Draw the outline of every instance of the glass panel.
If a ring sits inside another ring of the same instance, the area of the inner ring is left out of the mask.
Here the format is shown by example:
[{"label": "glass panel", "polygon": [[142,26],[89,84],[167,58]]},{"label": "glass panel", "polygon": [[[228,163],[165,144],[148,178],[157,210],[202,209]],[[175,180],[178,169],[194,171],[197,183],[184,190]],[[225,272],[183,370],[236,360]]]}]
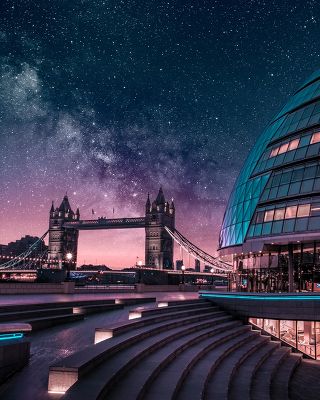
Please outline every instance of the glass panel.
[{"label": "glass panel", "polygon": [[285,219],[294,218],[296,217],[297,207],[297,205],[292,206],[286,207],[285,218]]},{"label": "glass panel", "polygon": [[320,217],[311,217],[313,218],[309,218],[309,221],[308,230],[316,230],[320,229]]},{"label": "glass panel", "polygon": [[296,219],[295,227],[295,231],[305,231],[307,230],[308,222],[308,218],[298,218],[300,219]]},{"label": "glass panel", "polygon": [[277,148],[272,149],[270,154],[270,158],[273,157],[274,157],[278,154],[279,148],[280,147],[275,147]]},{"label": "glass panel", "polygon": [[305,193],[312,192],[314,181],[314,179],[309,179],[307,180],[302,182],[301,187],[301,193]]},{"label": "glass panel", "polygon": [[283,232],[287,233],[289,232],[293,232],[294,230],[295,219],[291,219],[289,220],[285,220],[284,223],[283,228]]},{"label": "glass panel", "polygon": [[317,132],[313,134],[311,138],[310,144],[312,144],[320,142],[320,132]]},{"label": "glass panel", "polygon": [[266,223],[263,224],[262,234],[265,235],[270,234],[271,232],[272,223],[270,222]]},{"label": "glass panel", "polygon": [[296,149],[299,145],[299,143],[300,139],[295,139],[291,141],[290,141],[288,149],[288,151]]},{"label": "glass panel", "polygon": [[283,222],[282,220],[278,221],[273,222],[272,229],[272,233],[278,234],[282,232]]},{"label": "glass panel", "polygon": [[320,216],[320,203],[313,203],[312,205],[311,203],[310,215],[313,216]]},{"label": "glass panel", "polygon": [[281,145],[279,149],[278,154],[281,154],[286,152],[288,148],[289,144],[290,143],[285,143]]},{"label": "glass panel", "polygon": [[280,186],[278,192],[278,197],[288,196],[287,195],[289,187],[289,184],[285,184],[285,185]]},{"label": "glass panel", "polygon": [[262,211],[258,212],[256,214],[256,221],[254,222],[258,223],[262,223],[264,219],[264,212]]},{"label": "glass panel", "polygon": [[272,335],[277,337],[279,338],[280,331],[280,327],[279,320],[268,319],[264,319],[264,330]]},{"label": "glass panel", "polygon": [[292,181],[298,181],[302,180],[303,176],[304,168],[298,168],[300,169],[295,169],[293,172],[292,177]]},{"label": "glass panel", "polygon": [[300,192],[301,182],[293,182],[295,183],[291,183],[289,188],[288,195],[292,195],[297,194]]},{"label": "glass panel", "polygon": [[285,320],[281,320],[280,323],[280,339],[293,346],[296,347],[296,321]]},{"label": "glass panel", "polygon": [[314,324],[316,324],[312,321],[297,321],[297,340],[298,344],[297,348],[302,352],[307,354],[313,358],[315,358],[315,328]]},{"label": "glass panel", "polygon": [[297,217],[308,217],[310,213],[310,204],[303,204],[298,206]]},{"label": "glass panel", "polygon": [[282,209],[276,209],[274,215],[274,220],[280,220],[284,219],[285,212],[285,208],[280,208]]},{"label": "glass panel", "polygon": [[292,171],[286,171],[288,172],[284,172],[282,175],[281,180],[281,184],[285,184],[290,182],[290,178],[291,178]]},{"label": "glass panel", "polygon": [[315,323],[315,327],[316,345],[316,357],[318,361],[320,358],[320,322],[316,321]]},{"label": "glass panel", "polygon": [[265,213],[264,217],[264,221],[266,222],[271,221],[273,220],[274,210],[267,210]]}]

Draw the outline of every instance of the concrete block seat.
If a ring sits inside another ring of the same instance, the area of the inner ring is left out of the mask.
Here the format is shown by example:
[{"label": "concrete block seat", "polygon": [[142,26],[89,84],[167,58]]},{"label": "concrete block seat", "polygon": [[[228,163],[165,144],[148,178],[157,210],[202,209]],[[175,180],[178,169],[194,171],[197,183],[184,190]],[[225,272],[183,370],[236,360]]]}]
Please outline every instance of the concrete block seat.
[{"label": "concrete block seat", "polygon": [[26,365],[30,356],[30,343],[24,339],[24,334],[31,331],[31,325],[24,323],[7,323],[5,324],[0,324],[0,384],[4,382],[8,377]]},{"label": "concrete block seat", "polygon": [[199,301],[199,303],[194,302],[192,303],[173,305],[169,305],[166,307],[151,307],[153,306],[145,307],[138,307],[129,311],[129,319],[133,319],[142,317],[146,316],[170,313],[182,310],[187,310],[198,309],[200,312],[200,309],[208,307],[208,302],[204,301]]},{"label": "concrete block seat", "polygon": [[50,367],[48,389],[52,391],[65,391],[79,379],[81,379],[92,370],[96,371],[98,365],[109,359],[115,354],[123,350],[131,347],[135,344],[144,342],[146,339],[154,337],[167,331],[192,324],[203,323],[212,323],[213,318],[226,317],[225,313],[217,310],[217,307],[210,306],[202,311],[192,310],[180,311],[175,313],[165,314],[161,314],[157,316],[143,318],[139,321],[117,324],[109,328],[101,328],[104,334],[108,333],[112,339],[103,341],[69,357],[62,360],[61,365],[57,365]]},{"label": "concrete block seat", "polygon": [[[103,396],[110,398],[110,394],[116,383],[121,381],[121,386],[123,386],[123,380],[126,374],[134,370],[140,363],[144,364],[145,368],[155,367],[158,363],[148,363],[150,355],[159,350],[175,348],[179,351],[187,347],[194,341],[198,341],[207,337],[215,334],[216,327],[231,320],[229,316],[224,317],[211,315],[211,319],[206,321],[200,319],[194,322],[190,322],[181,326],[177,324],[171,324],[162,330],[156,329],[153,334],[146,337],[141,338],[128,346],[110,354],[107,360],[95,367],[91,374],[82,377],[67,393],[64,398],[69,399],[76,399],[80,398],[93,399]],[[126,397],[136,398],[132,387],[130,387],[130,394],[127,387]],[[114,338],[110,341],[122,338]],[[222,329],[226,330],[226,325]],[[143,363],[146,358],[146,364]],[[135,387],[136,392],[138,387]]]},{"label": "concrete block seat", "polygon": [[46,308],[35,310],[29,310],[9,312],[4,312],[0,314],[0,322],[17,321],[22,321],[30,319],[45,317],[51,316],[71,314],[73,313],[73,307],[66,307],[62,308]]}]

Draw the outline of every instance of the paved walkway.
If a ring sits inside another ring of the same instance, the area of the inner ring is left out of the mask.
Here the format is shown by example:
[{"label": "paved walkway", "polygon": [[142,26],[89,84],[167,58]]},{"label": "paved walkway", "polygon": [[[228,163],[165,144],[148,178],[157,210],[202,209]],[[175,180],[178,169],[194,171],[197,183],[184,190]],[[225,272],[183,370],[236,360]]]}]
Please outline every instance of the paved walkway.
[{"label": "paved walkway", "polygon": [[[60,396],[47,393],[48,367],[61,359],[78,351],[90,345],[94,342],[94,331],[96,327],[109,325],[118,322],[128,320],[128,311],[136,306],[128,306],[121,310],[117,310],[110,312],[97,314],[89,316],[82,321],[61,325],[53,328],[33,333],[30,338],[31,346],[31,356],[29,364],[23,370],[16,374],[5,384],[0,387],[0,400],[49,400],[58,399]],[[109,294],[61,295],[48,295],[0,296],[0,304],[39,303],[74,300],[89,300],[111,298],[148,297],[157,297],[157,300],[178,300],[189,299],[198,297],[198,293],[147,293],[139,295],[133,294]]]}]

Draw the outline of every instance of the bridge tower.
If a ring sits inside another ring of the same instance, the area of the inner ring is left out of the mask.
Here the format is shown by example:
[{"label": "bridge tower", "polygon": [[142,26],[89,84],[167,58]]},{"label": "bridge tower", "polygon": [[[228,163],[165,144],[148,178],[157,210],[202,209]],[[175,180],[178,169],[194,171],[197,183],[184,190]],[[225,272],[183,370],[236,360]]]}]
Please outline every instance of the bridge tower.
[{"label": "bridge tower", "polygon": [[53,202],[50,210],[49,221],[49,241],[48,256],[49,260],[54,261],[53,265],[57,266],[60,268],[65,268],[67,263],[66,258],[66,253],[72,253],[72,265],[76,266],[77,256],[78,236],[79,234],[78,229],[64,227],[64,222],[78,221],[80,218],[80,213],[78,208],[75,213],[74,213],[70,205],[67,195],[65,195],[59,208],[54,208]]},{"label": "bridge tower", "polygon": [[161,186],[156,199],[151,205],[149,193],[146,204],[146,215],[145,219],[146,227],[145,256],[145,265],[159,269],[173,269],[173,240],[165,229],[165,225],[173,231],[175,228],[175,209],[173,201],[169,204],[165,199],[162,188]]}]

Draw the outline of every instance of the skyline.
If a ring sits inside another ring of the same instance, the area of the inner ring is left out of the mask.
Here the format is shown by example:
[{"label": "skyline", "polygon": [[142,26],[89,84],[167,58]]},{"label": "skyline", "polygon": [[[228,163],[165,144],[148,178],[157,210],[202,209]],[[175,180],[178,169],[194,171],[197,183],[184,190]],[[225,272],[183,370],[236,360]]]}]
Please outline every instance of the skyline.
[{"label": "skyline", "polygon": [[[27,234],[41,236],[47,229],[49,212],[52,200],[59,204],[67,190],[72,208],[80,208],[81,218],[90,218],[92,208],[97,216],[116,217],[143,216],[147,192],[154,198],[161,184],[167,199],[174,198],[176,206],[176,227],[189,239],[214,256],[218,244],[218,235],[225,207],[234,182],[247,155],[265,126],[305,78],[319,67],[319,6],[316,1],[298,2],[254,1],[247,4],[232,1],[225,3],[202,1],[196,5],[192,2],[132,1],[126,2],[96,1],[79,3],[74,1],[42,7],[40,3],[21,4],[17,1],[5,0],[0,6],[0,115],[1,177],[0,243],[5,244]],[[103,263],[116,267],[133,264],[137,257],[144,258],[144,231],[81,232],[79,239],[79,262]]]}]

